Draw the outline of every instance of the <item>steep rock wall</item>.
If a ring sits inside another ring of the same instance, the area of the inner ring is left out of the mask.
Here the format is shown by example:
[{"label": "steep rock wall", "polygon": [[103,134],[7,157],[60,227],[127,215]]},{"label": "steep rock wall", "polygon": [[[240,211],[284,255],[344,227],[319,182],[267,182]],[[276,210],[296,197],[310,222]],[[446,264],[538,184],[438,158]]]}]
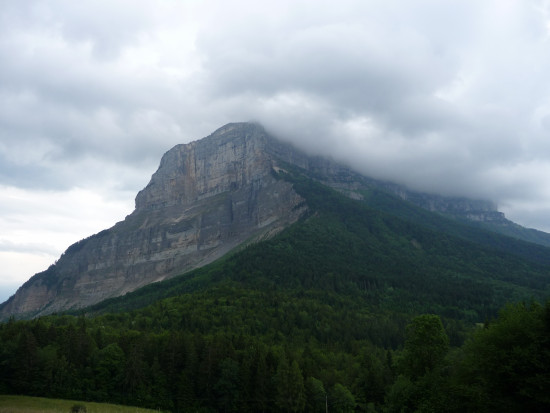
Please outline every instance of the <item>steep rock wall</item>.
[{"label": "steep rock wall", "polygon": [[72,308],[81,308],[111,297],[122,295],[139,287],[180,274],[213,261],[244,242],[272,235],[297,220],[306,208],[303,199],[296,194],[289,183],[276,178],[272,172],[277,160],[266,149],[268,145],[277,146],[261,127],[251,124],[230,124],[218,130],[207,138],[184,145],[178,145],[166,153],[147,187],[137,194],[135,211],[113,227],[71,246],[50,269],[31,278],[0,310],[0,318],[14,314],[21,316],[36,316]]},{"label": "steep rock wall", "polygon": [[241,244],[271,236],[297,220],[307,209],[305,202],[293,189],[291,184],[278,178],[273,172],[290,164],[304,169],[323,183],[355,199],[361,199],[365,189],[378,188],[427,209],[471,220],[504,224],[509,223],[491,202],[416,193],[392,182],[382,182],[363,176],[346,166],[327,158],[310,156],[289,144],[269,136],[261,126],[248,123],[227,124],[204,139],[176,146],[165,154],[147,186],[137,194],[135,210],[121,222],[68,248],[55,265],[31,278],[5,303],[0,305],[0,321],[10,316],[31,317],[69,309],[85,307],[111,297],[119,296],[148,284],[175,276],[213,261]]}]

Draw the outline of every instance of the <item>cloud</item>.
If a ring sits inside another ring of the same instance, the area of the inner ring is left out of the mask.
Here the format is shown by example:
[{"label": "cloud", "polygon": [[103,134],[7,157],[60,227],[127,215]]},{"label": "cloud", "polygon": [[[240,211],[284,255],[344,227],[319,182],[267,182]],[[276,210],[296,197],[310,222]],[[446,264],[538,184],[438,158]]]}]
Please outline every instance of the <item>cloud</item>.
[{"label": "cloud", "polygon": [[[550,61],[547,57],[548,35],[546,5],[511,1],[500,7],[496,3],[450,2],[443,8],[432,2],[421,2],[421,7],[391,2],[386,6],[347,2],[337,13],[338,21],[329,20],[322,10],[305,21],[283,13],[281,21],[254,22],[244,30],[208,32],[197,37],[206,55],[203,75],[207,77],[211,96],[219,100],[230,99],[244,109],[254,102],[254,116],[282,135],[292,135],[303,145],[350,160],[368,173],[401,182],[418,189],[491,198],[505,203],[511,200],[509,173],[494,177],[495,171],[527,164],[531,170],[548,162],[548,143],[544,133],[548,126],[548,87],[545,78]],[[529,195],[540,200],[546,196],[548,183],[539,181]],[[240,18],[252,20],[256,13],[254,9]],[[517,194],[523,193],[525,188],[516,187]]]},{"label": "cloud", "polygon": [[11,285],[45,269],[54,262],[67,247],[77,241],[111,226],[133,210],[133,200],[128,193],[120,199],[116,197],[108,199],[109,193],[104,196],[93,190],[76,188],[69,191],[25,189],[0,185],[0,263],[0,285]]},{"label": "cloud", "polygon": [[[281,1],[269,4],[250,1],[99,1],[30,0],[23,2],[3,2],[0,11],[0,183],[3,201],[14,194],[27,199],[0,204],[0,242],[5,254],[38,254],[63,250],[70,243],[113,224],[132,208],[134,195],[146,184],[164,152],[176,144],[202,138],[227,122],[254,120],[264,124],[267,129],[309,151],[334,156],[377,178],[397,181],[415,189],[496,200],[509,217],[523,224],[550,230],[545,218],[550,211],[550,140],[550,83],[546,80],[550,69],[550,4],[543,0],[438,1],[434,0],[367,2],[358,0],[326,1]],[[103,217],[93,226],[74,226],[97,213]],[[65,214],[72,218],[48,227]],[[56,234],[65,234],[52,245]],[[58,206],[61,199],[68,209]]]}]

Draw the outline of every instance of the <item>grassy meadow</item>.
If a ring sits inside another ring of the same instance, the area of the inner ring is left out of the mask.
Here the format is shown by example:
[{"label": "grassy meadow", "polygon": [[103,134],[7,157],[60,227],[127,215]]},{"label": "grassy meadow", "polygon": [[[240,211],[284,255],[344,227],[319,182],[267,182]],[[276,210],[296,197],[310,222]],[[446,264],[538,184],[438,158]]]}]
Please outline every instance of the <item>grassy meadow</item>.
[{"label": "grassy meadow", "polygon": [[83,402],[68,400],[21,396],[0,395],[0,413],[67,413],[71,413],[71,408],[75,405],[82,405],[86,407],[86,413],[146,413],[157,412],[157,410],[153,410],[141,408],[101,403]]}]

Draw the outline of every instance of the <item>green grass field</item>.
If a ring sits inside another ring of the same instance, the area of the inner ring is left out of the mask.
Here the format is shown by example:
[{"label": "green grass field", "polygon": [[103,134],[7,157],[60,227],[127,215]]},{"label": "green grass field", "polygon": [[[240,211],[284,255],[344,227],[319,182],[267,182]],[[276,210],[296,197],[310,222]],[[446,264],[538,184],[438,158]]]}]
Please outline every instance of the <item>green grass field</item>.
[{"label": "green grass field", "polygon": [[99,403],[73,401],[69,400],[52,399],[22,396],[0,395],[0,413],[57,413],[70,413],[73,406],[78,404],[86,407],[86,413],[148,413],[157,412],[156,410],[152,410],[134,407],[116,405]]}]

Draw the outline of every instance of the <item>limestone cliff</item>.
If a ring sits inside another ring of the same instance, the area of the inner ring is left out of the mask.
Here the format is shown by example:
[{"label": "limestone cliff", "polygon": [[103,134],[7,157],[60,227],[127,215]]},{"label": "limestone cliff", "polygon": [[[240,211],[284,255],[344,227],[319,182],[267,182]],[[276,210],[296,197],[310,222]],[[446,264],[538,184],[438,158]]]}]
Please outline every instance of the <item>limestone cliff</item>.
[{"label": "limestone cliff", "polygon": [[165,154],[147,186],[137,194],[134,212],[110,228],[70,246],[53,266],[31,278],[5,303],[0,306],[0,320],[11,316],[32,317],[68,309],[82,308],[111,297],[119,296],[148,284],[175,276],[213,261],[241,244],[271,236],[294,222],[307,211],[307,204],[294,190],[290,183],[278,178],[274,172],[291,165],[303,168],[322,182],[356,199],[361,199],[364,189],[377,187],[430,210],[448,213],[476,220],[498,220],[504,218],[491,203],[462,199],[452,199],[413,192],[395,184],[377,181],[361,175],[347,167],[325,158],[308,156],[295,148],[268,135],[261,126],[248,123],[228,124],[204,139],[174,147]]},{"label": "limestone cliff", "polygon": [[[306,209],[304,202],[293,190],[291,184],[275,177],[272,170],[277,164],[276,155],[285,155],[280,143],[269,137],[261,127],[253,124],[230,124],[218,130],[209,137],[184,145],[178,145],[166,153],[147,187],[137,194],[135,211],[113,227],[79,242],[68,248],[55,265],[31,278],[0,309],[0,319],[15,313],[18,317],[37,316],[72,308],[81,308],[111,297],[118,296],[150,283],[168,278],[213,261],[244,242],[270,236],[298,219]],[[291,156],[292,149],[287,149],[286,157]]]}]

